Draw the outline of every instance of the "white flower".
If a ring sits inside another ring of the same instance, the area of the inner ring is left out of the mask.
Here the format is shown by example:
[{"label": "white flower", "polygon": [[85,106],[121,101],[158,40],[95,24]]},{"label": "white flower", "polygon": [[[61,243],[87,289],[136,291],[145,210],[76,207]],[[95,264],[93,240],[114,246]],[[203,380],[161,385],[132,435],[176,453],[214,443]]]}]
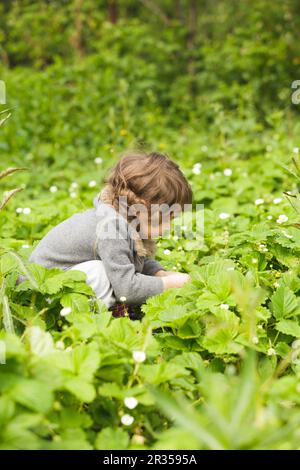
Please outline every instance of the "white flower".
[{"label": "white flower", "polygon": [[279,225],[280,224],[284,223],[288,221],[288,217],[284,214],[281,214],[276,221]]},{"label": "white flower", "polygon": [[293,236],[289,234],[284,230],[282,232],[285,237],[289,239],[292,239],[293,237]]},{"label": "white flower", "polygon": [[192,170],[195,175],[197,175],[201,174],[201,166],[200,164],[196,164],[194,165]]},{"label": "white flower", "polygon": [[171,253],[172,252],[168,249],[165,249],[164,252],[165,255],[170,255]]},{"label": "white flower", "polygon": [[121,296],[120,299],[121,302],[126,302],[126,300],[127,300],[125,296]]},{"label": "white flower", "polygon": [[230,216],[230,214],[223,212],[225,213],[220,213],[219,216],[220,219],[223,220],[228,219]]},{"label": "white flower", "polygon": [[24,249],[28,249],[29,247],[29,245],[27,244],[23,244],[22,247]]},{"label": "white flower", "polygon": [[252,343],[254,344],[258,344],[259,340],[257,336],[253,336],[255,337],[252,337]]},{"label": "white flower", "polygon": [[60,341],[57,341],[55,345],[57,349],[64,350],[65,346],[64,342],[62,340],[58,340]]},{"label": "white flower", "polygon": [[58,190],[57,186],[54,185],[50,187],[49,190],[51,193],[54,193],[58,191]]},{"label": "white flower", "polygon": [[75,189],[78,188],[78,183],[76,182],[72,182],[70,186],[71,189]]},{"label": "white flower", "polygon": [[255,200],[255,205],[260,205],[264,203],[264,199],[260,198],[259,198]]},{"label": "white flower", "polygon": [[293,149],[293,153],[296,154],[300,153],[299,152],[299,148],[298,147],[294,147]]},{"label": "white flower", "polygon": [[258,263],[258,259],[256,258],[252,258],[252,262],[253,264],[257,264]]},{"label": "white flower", "polygon": [[259,244],[259,251],[264,252],[268,252],[268,249],[265,244]]},{"label": "white flower", "polygon": [[16,213],[23,213],[23,211],[24,209],[19,207],[17,208],[16,209]]},{"label": "white flower", "polygon": [[273,218],[273,216],[272,215],[268,215],[267,218],[268,220],[272,220]]},{"label": "white flower", "polygon": [[98,183],[94,180],[93,180],[89,182],[88,185],[91,189],[92,188],[96,186],[97,184]]},{"label": "white flower", "polygon": [[103,160],[101,157],[96,157],[94,161],[97,165],[98,165],[102,164]]},{"label": "white flower", "polygon": [[229,310],[229,305],[227,304],[222,303],[221,305],[220,303],[220,308],[225,310]]},{"label": "white flower", "polygon": [[210,174],[209,178],[211,179],[209,180],[214,180],[215,179],[215,175],[213,174],[214,173]]},{"label": "white flower", "polygon": [[280,197],[276,198],[273,200],[274,205],[275,204],[278,204],[282,202],[282,198]]},{"label": "white flower", "polygon": [[135,444],[139,445],[143,445],[145,443],[145,439],[144,436],[136,434],[134,434],[132,438],[132,442]]},{"label": "white flower", "polygon": [[178,240],[178,236],[176,235],[174,235],[173,238],[176,242]]},{"label": "white flower", "polygon": [[23,210],[23,214],[27,214],[25,215],[30,214],[31,210],[30,208],[24,208]]},{"label": "white flower", "polygon": [[65,351],[69,353],[70,352],[72,352],[72,347],[70,346],[66,348]]},{"label": "white flower", "polygon": [[127,397],[124,399],[124,403],[126,407],[130,409],[134,409],[138,404],[138,400],[134,397]]},{"label": "white flower", "polygon": [[267,354],[269,356],[276,355],[276,353],[275,349],[271,347],[271,348],[268,349]]},{"label": "white flower", "polygon": [[60,315],[64,317],[70,314],[72,310],[71,307],[65,307],[60,310]]},{"label": "white flower", "polygon": [[276,289],[278,288],[280,284],[279,283],[278,281],[275,281],[273,285]]},{"label": "white flower", "polygon": [[135,362],[137,363],[141,363],[145,361],[146,357],[146,355],[144,351],[133,351],[132,356]]},{"label": "white flower", "polygon": [[201,150],[204,152],[207,152],[208,148],[206,145],[202,145],[204,146],[201,146]]},{"label": "white flower", "polygon": [[53,301],[54,300],[50,298],[46,298],[46,302],[49,304],[51,304]]},{"label": "white flower", "polygon": [[224,172],[223,172],[225,176],[231,176],[232,174],[232,169],[228,168],[224,169]]},{"label": "white flower", "polygon": [[124,414],[121,418],[121,422],[123,425],[130,426],[134,421],[134,417],[128,414]]},{"label": "white flower", "polygon": [[73,191],[71,192],[70,193],[70,197],[72,198],[76,198],[77,197],[77,193]]},{"label": "white flower", "polygon": [[174,265],[172,269],[176,271],[177,269],[176,265],[175,267]]}]

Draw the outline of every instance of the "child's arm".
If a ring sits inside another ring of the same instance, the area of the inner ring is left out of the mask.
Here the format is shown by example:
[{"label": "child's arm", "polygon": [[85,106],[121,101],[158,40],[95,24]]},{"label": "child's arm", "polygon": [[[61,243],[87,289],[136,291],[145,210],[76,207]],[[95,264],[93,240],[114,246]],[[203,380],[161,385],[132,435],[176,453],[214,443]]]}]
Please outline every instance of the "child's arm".
[{"label": "child's arm", "polygon": [[160,263],[154,259],[147,257],[146,257],[144,261],[144,265],[142,273],[146,275],[154,276],[160,275],[159,272],[166,272],[166,271]]},{"label": "child's arm", "polygon": [[110,217],[101,223],[101,229],[97,231],[97,243],[96,247],[98,255],[103,262],[107,276],[112,286],[115,295],[118,301],[124,296],[127,304],[142,304],[146,299],[163,291],[165,287],[162,278],[151,276],[136,272],[133,258],[132,241],[128,237],[128,227],[126,221],[119,217],[119,222],[116,226],[115,218]]}]

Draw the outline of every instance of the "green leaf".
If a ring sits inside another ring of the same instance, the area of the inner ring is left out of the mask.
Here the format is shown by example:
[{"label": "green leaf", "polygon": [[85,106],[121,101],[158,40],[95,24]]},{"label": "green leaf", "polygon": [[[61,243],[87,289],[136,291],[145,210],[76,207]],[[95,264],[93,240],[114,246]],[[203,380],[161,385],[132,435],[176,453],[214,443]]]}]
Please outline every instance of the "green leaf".
[{"label": "green leaf", "polygon": [[280,320],[275,326],[276,330],[281,332],[282,333],[293,336],[299,338],[300,338],[300,326],[299,322],[291,320]]},{"label": "green leaf", "polygon": [[298,302],[296,297],[289,287],[284,286],[280,286],[272,296],[271,299],[271,305],[272,311],[276,319],[280,319],[289,317],[297,310],[298,306]]},{"label": "green leaf", "polygon": [[96,439],[95,444],[96,449],[101,450],[120,450],[127,449],[129,444],[129,437],[127,433],[123,430],[119,428],[106,427],[99,432]]}]

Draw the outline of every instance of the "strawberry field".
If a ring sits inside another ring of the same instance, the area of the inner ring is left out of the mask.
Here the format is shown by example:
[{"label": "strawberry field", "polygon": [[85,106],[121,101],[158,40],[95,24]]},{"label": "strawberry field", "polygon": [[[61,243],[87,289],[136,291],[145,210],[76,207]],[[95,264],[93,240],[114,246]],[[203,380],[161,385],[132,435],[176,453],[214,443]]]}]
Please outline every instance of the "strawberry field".
[{"label": "strawberry field", "polygon": [[[82,14],[91,29],[90,50],[79,58],[70,58],[55,39],[61,25],[60,10],[47,12],[54,16],[45,50],[38,49],[43,32],[43,16],[36,16],[30,47],[24,47],[23,27],[37,13],[33,6],[19,17],[13,7],[6,15],[15,22],[15,31],[3,46],[12,57],[12,64],[0,64],[0,79],[6,83],[6,101],[0,108],[0,186],[2,203],[0,214],[0,449],[298,449],[300,436],[300,241],[299,220],[300,140],[299,107],[291,104],[291,83],[299,64],[296,46],[282,33],[284,25],[276,13],[292,14],[294,2],[268,4],[256,1],[256,10],[246,1],[250,32],[242,15],[242,25],[232,25],[230,7],[220,7],[198,19],[207,40],[194,44],[195,77],[187,74],[185,67],[190,58],[182,43],[184,37],[169,27],[155,36],[157,25],[127,18],[114,25],[87,8]],[[27,262],[34,245],[53,227],[71,215],[92,207],[93,198],[102,186],[108,170],[124,149],[144,146],[167,153],[178,162],[192,186],[195,204],[204,204],[204,234],[202,242],[183,235],[158,239],[157,258],[166,269],[190,273],[191,281],[180,289],[170,289],[142,304],[137,320],[114,318],[104,304],[94,298],[83,273],[76,271],[63,272]],[[210,35],[205,31],[213,17],[221,32]],[[267,7],[278,28],[265,24]],[[97,37],[92,21],[101,23],[101,38]],[[16,284],[19,273],[28,277],[22,284]],[[224,21],[231,33],[221,30]],[[290,20],[294,28],[300,21]],[[274,48],[265,47],[270,40]]]}]

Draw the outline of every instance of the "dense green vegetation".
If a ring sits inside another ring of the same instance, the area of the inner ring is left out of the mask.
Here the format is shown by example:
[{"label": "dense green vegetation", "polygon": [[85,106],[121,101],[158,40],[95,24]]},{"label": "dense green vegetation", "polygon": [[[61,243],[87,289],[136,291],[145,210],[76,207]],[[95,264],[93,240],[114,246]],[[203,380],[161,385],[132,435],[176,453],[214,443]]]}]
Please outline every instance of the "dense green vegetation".
[{"label": "dense green vegetation", "polygon": [[[292,81],[299,79],[299,43],[296,39],[300,24],[296,1],[204,1],[118,2],[5,0],[0,7],[0,79],[6,83],[7,103],[1,106],[1,119],[12,113],[0,128],[0,172],[9,167],[25,168],[0,180],[1,193],[21,188],[0,211],[0,271],[1,353],[6,348],[6,364],[0,364],[0,448],[5,449],[256,449],[299,449],[300,407],[300,277],[299,264],[300,244],[298,196],[300,131],[298,106],[291,103]],[[159,149],[178,161],[193,187],[195,203],[204,204],[204,243],[186,238],[165,238],[158,241],[158,258],[167,268],[191,273],[192,281],[180,290],[170,290],[148,300],[142,307],[142,318],[133,322],[128,318],[116,318],[100,303],[93,301],[83,273],[48,270],[26,262],[35,243],[53,226],[74,213],[90,207],[108,169],[123,150],[133,147]],[[16,286],[18,273],[26,274],[29,280]]]}]

